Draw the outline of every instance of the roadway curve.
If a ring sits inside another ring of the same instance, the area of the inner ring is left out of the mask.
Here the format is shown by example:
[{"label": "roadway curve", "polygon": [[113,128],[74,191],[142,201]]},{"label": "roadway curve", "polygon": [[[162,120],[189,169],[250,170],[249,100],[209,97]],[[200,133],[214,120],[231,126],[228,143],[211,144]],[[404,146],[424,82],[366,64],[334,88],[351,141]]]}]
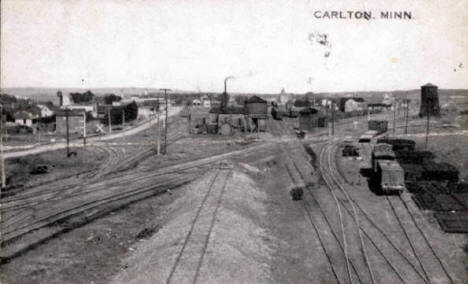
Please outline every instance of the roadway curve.
[{"label": "roadway curve", "polygon": [[[5,150],[13,149],[14,150],[4,153],[3,155],[5,159],[36,154],[44,152],[57,150],[66,148],[67,144],[64,142],[57,143],[38,145],[30,145],[15,147],[4,147]],[[91,137],[87,138],[87,143],[91,143],[93,142],[97,144],[101,142],[136,134],[149,128],[153,125],[157,123],[157,119],[152,119],[132,128],[128,129],[124,131],[116,133],[103,136]],[[179,113],[183,109],[180,107],[174,107],[169,110],[168,116],[173,116]],[[82,147],[83,145],[80,139],[76,139],[70,142],[70,147]],[[14,149],[22,149],[16,151]]]}]

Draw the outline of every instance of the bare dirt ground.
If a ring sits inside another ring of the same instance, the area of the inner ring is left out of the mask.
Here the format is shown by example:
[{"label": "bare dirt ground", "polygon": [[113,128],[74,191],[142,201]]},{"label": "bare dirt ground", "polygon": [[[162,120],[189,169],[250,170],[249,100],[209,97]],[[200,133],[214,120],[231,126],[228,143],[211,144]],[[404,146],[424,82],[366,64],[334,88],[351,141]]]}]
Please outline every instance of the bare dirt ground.
[{"label": "bare dirt ground", "polygon": [[[372,283],[371,269],[377,283],[449,283],[443,269],[428,247],[407,212],[413,215],[455,283],[460,283],[465,275],[462,263],[464,237],[444,234],[421,214],[410,199],[391,200],[415,246],[413,251],[387,200],[370,192],[364,181],[357,179],[356,166],[350,161],[335,160],[333,146],[336,141],[314,142],[309,152],[293,135],[298,120],[268,121],[269,133],[229,137],[187,134],[184,118],[171,119],[168,153],[165,157],[154,157],[154,128],[136,135],[112,141],[114,152],[105,167],[101,167],[92,181],[78,189],[79,199],[64,199],[44,203],[31,203],[20,211],[33,221],[49,210],[60,212],[71,205],[128,192],[148,187],[157,190],[108,205],[104,205],[45,227],[47,232],[57,227],[66,230],[0,265],[1,283],[168,283],[346,283],[351,276],[354,282]],[[342,181],[349,198],[335,185],[331,187],[321,175],[328,172]],[[304,199],[296,202],[291,199],[290,190],[298,186],[304,189]],[[349,124],[337,126],[337,135],[343,136],[355,133]],[[351,205],[355,201],[371,216],[371,221],[360,211],[354,215]],[[169,184],[184,178],[188,181],[167,191]],[[22,238],[34,238],[45,232],[42,228]],[[30,193],[45,193],[48,187],[35,187]],[[78,180],[62,182],[61,187],[84,182]],[[124,160],[131,160],[131,166],[120,167]],[[88,189],[103,189],[95,193],[83,194]],[[96,209],[96,218],[86,219]],[[359,226],[364,235],[360,241]],[[356,225],[356,214],[361,222]],[[321,167],[329,164],[331,170]],[[368,250],[364,254],[362,243]],[[345,232],[346,244],[341,234]],[[365,259],[368,254],[370,266]]]}]

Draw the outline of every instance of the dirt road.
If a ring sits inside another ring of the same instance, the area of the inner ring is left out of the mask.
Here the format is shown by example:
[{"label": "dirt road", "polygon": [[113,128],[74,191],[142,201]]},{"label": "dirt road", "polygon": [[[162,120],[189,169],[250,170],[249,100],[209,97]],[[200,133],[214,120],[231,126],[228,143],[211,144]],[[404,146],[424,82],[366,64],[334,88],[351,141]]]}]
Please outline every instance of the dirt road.
[{"label": "dirt road", "polygon": [[[38,146],[34,145],[18,146],[4,147],[4,150],[11,150],[4,153],[4,158],[10,158],[24,156],[28,155],[41,153],[43,152],[57,150],[66,148],[67,144],[64,142],[57,142],[59,143],[40,145]],[[125,137],[126,136],[130,136],[145,130],[149,128],[158,122],[156,119],[152,119],[141,124],[133,128],[128,129],[117,133],[101,136],[88,138],[87,141],[88,144],[94,144],[101,145],[102,142]],[[171,117],[179,113],[182,109],[182,107],[173,107],[169,109],[168,117]],[[83,143],[81,139],[80,140],[70,141],[70,147],[82,147]]]}]

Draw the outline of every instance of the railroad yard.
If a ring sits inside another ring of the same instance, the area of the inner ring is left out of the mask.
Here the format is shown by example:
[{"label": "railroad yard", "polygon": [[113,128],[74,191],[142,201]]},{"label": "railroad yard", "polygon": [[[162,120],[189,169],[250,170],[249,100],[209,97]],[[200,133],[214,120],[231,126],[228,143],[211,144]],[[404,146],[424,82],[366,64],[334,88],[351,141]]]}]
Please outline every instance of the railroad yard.
[{"label": "railroad yard", "polygon": [[[463,283],[467,276],[467,239],[468,209],[466,181],[467,157],[466,128],[446,129],[440,119],[432,119],[429,145],[425,147],[426,120],[416,116],[416,109],[409,124],[389,110],[372,114],[371,120],[386,121],[385,130],[372,137],[370,144],[358,142],[368,130],[369,113],[333,120],[333,127],[318,127],[312,131],[303,131],[299,128],[301,117],[267,117],[263,131],[234,132],[227,135],[212,134],[209,127],[197,125],[196,115],[208,117],[209,109],[191,107],[189,117],[185,110],[171,114],[168,121],[167,147],[164,155],[156,155],[155,134],[158,123],[134,133],[92,143],[76,148],[77,156],[64,161],[58,157],[66,155],[63,149],[7,159],[5,167],[11,183],[18,184],[1,192],[2,242],[0,271],[2,283],[347,283]],[[402,175],[393,172],[388,186],[384,181],[383,163],[374,149],[379,142],[389,146],[392,158],[399,163]],[[436,163],[432,175],[438,174],[442,163],[449,163],[448,174],[457,170],[454,181],[423,176],[431,169],[427,162]],[[45,175],[34,175],[23,169],[31,161],[56,165]],[[396,150],[397,138],[414,146],[413,155]],[[391,191],[398,187],[397,180],[403,183],[397,194],[384,194],[387,185]],[[431,156],[429,160],[414,162],[415,157]],[[190,118],[196,129],[189,132]]]}]

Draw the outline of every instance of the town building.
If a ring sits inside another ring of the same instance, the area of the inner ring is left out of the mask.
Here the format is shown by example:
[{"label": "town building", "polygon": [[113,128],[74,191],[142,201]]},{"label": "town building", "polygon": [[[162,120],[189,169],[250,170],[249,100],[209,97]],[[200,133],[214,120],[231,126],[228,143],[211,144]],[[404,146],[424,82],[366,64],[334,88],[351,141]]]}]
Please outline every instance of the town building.
[{"label": "town building", "polygon": [[37,118],[37,115],[35,115],[29,112],[25,111],[19,111],[13,115],[15,120],[15,123],[18,125],[27,126],[32,127],[33,124]]},{"label": "town building", "polygon": [[54,115],[55,113],[52,109],[52,108],[46,105],[42,104],[38,104],[37,106],[40,110],[40,117],[50,117]]},{"label": "town building", "polygon": [[362,98],[350,98],[345,101],[344,109],[344,113],[345,112],[362,111],[363,110],[366,108],[364,99]]},{"label": "town building", "polygon": [[201,106],[201,100],[199,99],[194,99],[192,102],[192,106]]},{"label": "town building", "polygon": [[340,98],[338,102],[338,107],[341,112],[346,112],[361,111],[365,109],[366,107],[365,102],[363,98],[356,97],[350,98],[351,97],[347,97],[343,98]]},{"label": "town building", "polygon": [[293,95],[291,94],[286,93],[285,89],[283,88],[280,93],[277,100],[277,103],[283,105],[287,103],[288,101],[293,100]]},{"label": "town building", "polygon": [[67,115],[68,117],[68,122],[69,134],[79,134],[83,133],[83,129],[85,121],[85,112],[81,110],[75,110],[63,109],[65,110],[60,110],[56,112],[56,134],[61,135],[66,135],[67,131]]}]

